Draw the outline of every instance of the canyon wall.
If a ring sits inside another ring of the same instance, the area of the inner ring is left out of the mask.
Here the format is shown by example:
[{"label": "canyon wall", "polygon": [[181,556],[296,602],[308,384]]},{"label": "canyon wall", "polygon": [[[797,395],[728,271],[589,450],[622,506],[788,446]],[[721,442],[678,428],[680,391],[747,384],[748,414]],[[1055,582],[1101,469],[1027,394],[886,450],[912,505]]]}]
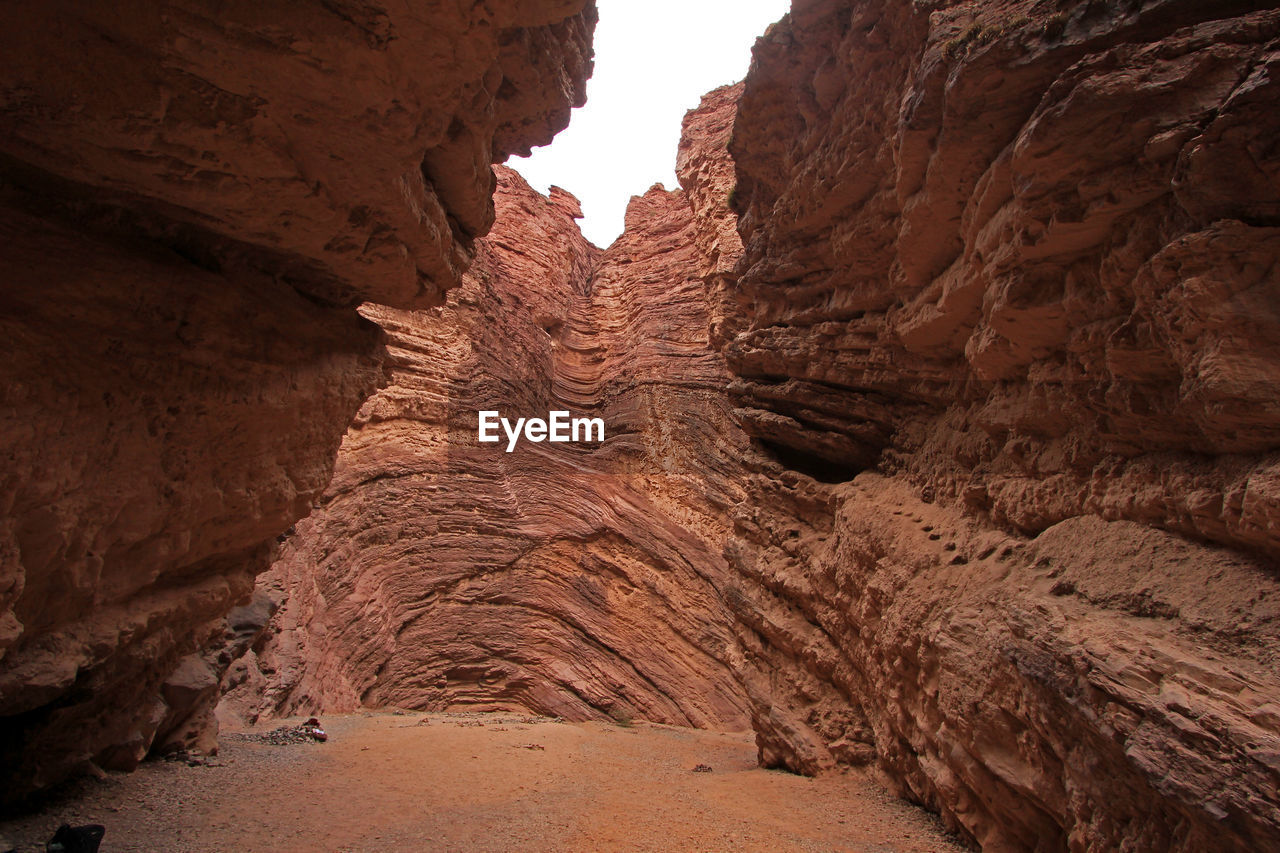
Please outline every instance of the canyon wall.
[{"label": "canyon wall", "polygon": [[758,42],[731,144],[744,255],[712,310],[730,369],[736,417],[788,474],[756,469],[727,550],[737,582],[726,596],[739,623],[747,688],[763,761],[810,773],[839,764],[876,764],[903,794],[934,809],[989,849],[1268,849],[1280,843],[1280,594],[1279,557],[1280,301],[1279,11],[1270,3],[930,3],[805,1]]},{"label": "canyon wall", "polygon": [[[865,765],[989,850],[1270,849],[1280,843],[1280,437],[1278,65],[1280,14],[1270,3],[805,0],[760,40],[746,84],[714,91],[686,120],[675,192],[656,187],[631,202],[624,236],[603,252],[582,239],[571,194],[540,195],[493,161],[549,139],[582,96],[594,10],[584,2],[511,2],[405,12],[345,1],[293,14],[225,3],[216,20],[194,3],[94,11],[55,4],[20,11],[7,40],[0,192],[8,286],[0,301],[6,362],[0,596],[0,761],[6,793],[46,784],[86,761],[127,768],[152,746],[208,743],[202,720],[222,679],[224,711],[251,720],[318,709],[490,707],[756,731],[762,763],[807,773]],[[477,412],[530,417],[558,409],[606,422],[604,442],[479,444]]]},{"label": "canyon wall", "polygon": [[[314,514],[299,524],[261,586],[282,603],[267,639],[229,672],[223,710],[253,720],[280,714],[349,710],[365,705],[437,710],[467,707],[518,708],[575,720],[609,717],[717,728],[746,729],[745,702],[733,675],[733,633],[721,593],[728,570],[720,546],[728,534],[727,507],[742,499],[739,462],[747,441],[730,420],[723,360],[707,345],[708,320],[691,208],[681,192],[654,188],[628,206],[625,234],[605,252],[585,241],[574,220],[581,215],[574,197],[558,189],[543,198],[512,171],[499,169],[496,227],[480,241],[477,262],[443,308],[432,311],[365,310],[387,333],[392,381],[364,406],[344,440],[334,480]],[[604,420],[605,441],[574,444],[477,442],[478,411],[544,419],[552,409]]]},{"label": "canyon wall", "polygon": [[365,3],[179,3],[38,3],[8,10],[0,59],[0,352],[0,439],[6,460],[0,490],[0,799],[15,799],[89,765],[131,768],[158,739],[200,740],[199,714],[215,697],[223,641],[251,642],[255,618],[224,618],[273,559],[277,536],[310,510],[327,485],[342,434],[368,395],[383,383],[383,333],[354,310],[363,299],[408,308],[437,304],[460,277],[493,217],[491,163],[549,141],[584,97],[595,9],[586,0],[507,0],[471,6],[429,2],[392,10]]},{"label": "canyon wall", "polygon": [[[1266,849],[1280,839],[1279,590],[1270,516],[1269,323],[1276,279],[1267,101],[1276,14],[1165,3],[1127,9],[807,2],[759,41],[747,83],[714,91],[687,117],[677,161],[682,191],[651,190],[631,203],[625,235],[602,253],[576,231],[576,201],[558,189],[544,200],[512,173],[500,173],[498,222],[462,288],[432,312],[365,309],[388,334],[394,375],[347,432],[333,484],[261,585],[281,608],[255,649],[228,672],[224,710],[251,720],[314,709],[508,707],[554,714],[756,729],[761,763],[813,774],[843,765],[868,767],[989,850]],[[538,414],[557,407],[604,418],[610,433],[600,446],[478,444],[475,413]],[[1245,180],[1199,152],[1214,144],[1261,170]]]}]

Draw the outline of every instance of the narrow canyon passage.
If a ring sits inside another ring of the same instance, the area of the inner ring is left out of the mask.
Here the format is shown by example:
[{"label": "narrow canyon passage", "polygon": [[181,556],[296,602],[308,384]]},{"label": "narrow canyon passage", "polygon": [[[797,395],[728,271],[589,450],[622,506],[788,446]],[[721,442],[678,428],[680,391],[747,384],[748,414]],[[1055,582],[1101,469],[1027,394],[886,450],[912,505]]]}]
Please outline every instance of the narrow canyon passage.
[{"label": "narrow canyon passage", "polygon": [[[0,441],[0,805],[31,814],[0,829],[37,850],[54,818],[113,825],[104,849],[164,849],[154,831],[181,833],[180,849],[380,849],[658,849],[744,849],[1257,851],[1280,848],[1280,3],[1273,2],[982,0],[800,0],[756,41],[746,79],[708,92],[683,121],[673,188],[656,185],[631,199],[621,237],[602,248],[583,237],[579,199],[559,186],[541,194],[504,161],[550,141],[585,99],[597,13],[591,0],[495,0],[391,6],[357,0],[298,10],[176,0],[109,11],[61,1],[22,9],[0,41],[0,353]],[[483,415],[599,419],[602,439],[481,441]],[[315,713],[327,720],[330,743],[275,746],[259,735]],[[242,774],[283,783],[243,789]]]}]

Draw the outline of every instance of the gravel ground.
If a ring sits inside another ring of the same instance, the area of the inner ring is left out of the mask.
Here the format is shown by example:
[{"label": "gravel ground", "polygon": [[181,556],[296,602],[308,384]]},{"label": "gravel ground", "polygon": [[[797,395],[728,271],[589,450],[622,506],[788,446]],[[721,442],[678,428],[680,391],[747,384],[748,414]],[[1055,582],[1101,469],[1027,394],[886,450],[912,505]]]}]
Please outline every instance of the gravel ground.
[{"label": "gravel ground", "polygon": [[507,713],[421,714],[380,713],[322,717],[329,742],[272,742],[262,737],[285,720],[256,732],[223,733],[221,753],[206,765],[175,761],[148,762],[138,772],[79,783],[39,813],[0,823],[0,835],[24,851],[38,851],[60,823],[106,825],[101,852],[189,853],[244,851],[567,851],[590,850],[669,851],[858,851],[862,853],[936,853],[961,849],[931,816],[891,797],[871,779],[850,772],[812,779],[757,768],[751,734],[723,734],[644,724],[628,727],[596,723],[577,724]]}]

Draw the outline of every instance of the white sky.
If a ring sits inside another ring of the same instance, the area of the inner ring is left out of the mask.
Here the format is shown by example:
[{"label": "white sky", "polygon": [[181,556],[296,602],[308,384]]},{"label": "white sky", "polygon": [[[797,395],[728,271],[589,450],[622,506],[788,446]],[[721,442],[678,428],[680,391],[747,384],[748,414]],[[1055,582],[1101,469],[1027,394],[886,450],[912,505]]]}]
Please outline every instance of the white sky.
[{"label": "white sky", "polygon": [[552,145],[534,150],[531,158],[512,157],[506,164],[518,170],[534,188],[546,194],[554,183],[580,198],[585,218],[579,222],[588,239],[604,248],[621,232],[627,200],[660,181],[670,190],[677,186],[674,168],[683,113],[697,105],[702,93],[745,77],[754,39],[789,10],[791,0],[598,0],[600,20],[595,32],[595,71],[587,87],[587,106],[574,112],[569,127],[558,135]]}]

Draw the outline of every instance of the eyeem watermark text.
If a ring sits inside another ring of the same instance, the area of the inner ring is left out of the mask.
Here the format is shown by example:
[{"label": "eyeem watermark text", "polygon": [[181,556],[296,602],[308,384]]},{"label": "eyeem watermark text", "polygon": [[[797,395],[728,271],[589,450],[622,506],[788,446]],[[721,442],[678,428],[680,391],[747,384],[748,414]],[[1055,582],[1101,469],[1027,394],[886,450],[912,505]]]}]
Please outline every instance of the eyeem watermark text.
[{"label": "eyeem watermark text", "polygon": [[500,425],[507,438],[506,452],[512,452],[522,433],[526,440],[537,443],[547,441],[555,443],[604,441],[604,421],[600,418],[571,418],[569,411],[550,411],[546,420],[539,418],[519,418],[513,423],[495,410],[483,410],[478,412],[478,442],[493,443],[501,441],[501,436],[497,433]]}]

